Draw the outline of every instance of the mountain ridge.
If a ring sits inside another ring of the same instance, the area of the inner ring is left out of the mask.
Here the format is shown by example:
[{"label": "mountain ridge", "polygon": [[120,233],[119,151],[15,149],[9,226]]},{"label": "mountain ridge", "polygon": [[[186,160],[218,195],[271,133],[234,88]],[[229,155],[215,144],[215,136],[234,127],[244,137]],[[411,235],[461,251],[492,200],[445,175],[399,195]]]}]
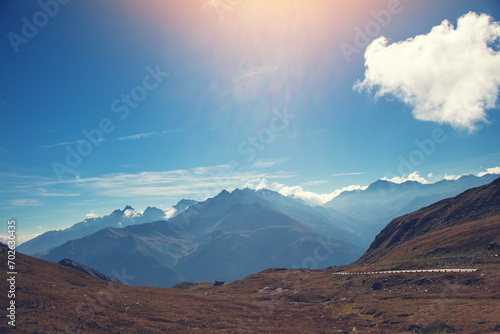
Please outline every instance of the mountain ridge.
[{"label": "mountain ridge", "polygon": [[242,278],[252,273],[273,266],[301,266],[320,244],[330,242],[331,253],[321,262],[309,264],[324,267],[349,263],[361,255],[363,249],[356,244],[358,238],[353,234],[341,228],[325,214],[298,201],[271,191],[256,191],[248,189],[236,189],[231,192],[225,191],[201,203],[189,205],[184,212],[168,220],[129,226],[119,229],[108,227],[85,237],[70,241],[49,251],[45,254],[40,254],[40,258],[56,262],[64,258],[69,258],[109,275],[112,269],[126,268],[136,279],[130,284],[168,287],[187,279],[195,281],[208,280],[230,281]]},{"label": "mountain ridge", "polygon": [[[408,214],[393,219],[377,236],[366,252],[353,264],[360,265],[375,264],[386,258],[394,262],[403,255],[403,248],[409,253],[417,247],[422,248],[422,243],[426,242],[426,238],[432,238],[433,243],[427,242],[429,248],[440,249],[440,238],[447,240],[446,234],[453,235],[464,244],[471,245],[475,244],[481,252],[500,237],[500,178],[497,179],[488,184],[470,189],[452,198],[447,198]],[[462,248],[460,244],[454,244],[448,239],[447,250],[441,249],[441,253],[451,252],[452,249],[458,250]],[[391,259],[390,252],[399,246],[400,250]],[[469,231],[469,233],[460,233],[461,229]],[[443,230],[447,230],[445,234],[439,232]],[[471,235],[470,231],[477,231]],[[481,236],[473,239],[476,235]]]}]

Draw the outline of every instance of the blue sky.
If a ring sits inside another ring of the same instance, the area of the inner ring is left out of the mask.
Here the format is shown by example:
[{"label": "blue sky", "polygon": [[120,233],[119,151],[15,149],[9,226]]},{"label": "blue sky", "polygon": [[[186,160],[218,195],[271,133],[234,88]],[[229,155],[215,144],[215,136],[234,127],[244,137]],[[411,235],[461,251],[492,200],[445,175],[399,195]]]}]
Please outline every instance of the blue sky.
[{"label": "blue sky", "polygon": [[500,173],[498,90],[500,83],[499,39],[500,3],[496,1],[409,1],[286,1],[229,0],[211,1],[86,1],[48,0],[19,2],[11,0],[0,3],[0,67],[0,219],[18,218],[18,235],[21,241],[48,230],[64,228],[95,214],[101,216],[129,204],[141,211],[150,205],[166,209],[182,198],[202,199],[236,187],[266,187],[320,204],[346,189],[363,188],[381,177],[400,182],[409,178],[428,183],[465,174]]}]

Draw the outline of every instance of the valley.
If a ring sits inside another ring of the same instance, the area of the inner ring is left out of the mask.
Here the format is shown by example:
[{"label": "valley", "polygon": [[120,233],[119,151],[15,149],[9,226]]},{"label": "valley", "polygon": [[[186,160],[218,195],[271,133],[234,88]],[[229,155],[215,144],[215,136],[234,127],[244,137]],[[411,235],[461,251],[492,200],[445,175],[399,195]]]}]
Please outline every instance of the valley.
[{"label": "valley", "polygon": [[[99,279],[99,272],[93,275],[19,253],[17,261],[17,327],[25,333],[77,332],[148,333],[442,333],[491,333],[500,331],[498,312],[500,305],[500,214],[500,178],[489,184],[469,190],[453,198],[447,199],[395,219],[382,230],[366,252],[357,260],[348,265],[330,266],[323,269],[291,268],[266,269],[231,282],[184,282],[169,289],[144,286],[129,286]],[[0,270],[6,271],[7,247],[2,245],[0,255]],[[125,268],[119,276],[125,283],[136,278]],[[204,228],[195,220],[189,220],[193,228]],[[0,327],[3,333],[7,327]]]}]

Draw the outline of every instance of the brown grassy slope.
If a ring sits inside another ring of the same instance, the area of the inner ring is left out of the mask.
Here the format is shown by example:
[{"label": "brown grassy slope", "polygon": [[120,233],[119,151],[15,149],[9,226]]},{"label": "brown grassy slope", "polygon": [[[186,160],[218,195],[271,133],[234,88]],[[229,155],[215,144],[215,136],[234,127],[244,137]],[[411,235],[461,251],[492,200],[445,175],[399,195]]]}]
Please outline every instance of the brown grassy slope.
[{"label": "brown grassy slope", "polygon": [[[353,264],[358,265],[376,264],[381,258],[387,261],[390,257],[395,262],[400,260],[402,245],[417,237],[429,238],[429,245],[435,244],[435,248],[441,247],[440,243],[447,233],[451,233],[457,236],[464,235],[457,239],[453,245],[453,239],[448,239],[448,247],[453,249],[462,247],[464,242],[470,245],[476,243],[478,247],[486,247],[485,243],[493,239],[488,237],[498,235],[498,219],[489,222],[490,228],[489,232],[481,230],[481,224],[488,218],[500,216],[500,178],[487,185],[471,189],[453,198],[443,200],[414,212],[394,219],[379,234],[362,257]],[[472,226],[464,224],[478,221],[474,234],[466,231]],[[411,245],[407,244],[404,248],[411,249]],[[399,247],[399,251],[393,252],[396,247]],[[432,247],[426,251],[433,251]]]},{"label": "brown grassy slope", "polygon": [[423,268],[481,268],[487,265],[491,268],[491,264],[500,269],[500,251],[493,249],[489,249],[491,244],[500,243],[500,216],[495,216],[455,226],[446,228],[417,237],[397,245],[377,259],[369,258],[356,268],[360,270],[367,271],[376,270],[406,269]]},{"label": "brown grassy slope", "polygon": [[[424,274],[369,276],[346,276],[332,275],[332,269],[318,270],[296,270],[270,269],[226,285],[194,291],[141,287],[125,287],[102,281],[65,267],[18,253],[17,258],[17,316],[18,332],[29,333],[278,333],[349,333],[355,328],[361,333],[459,332],[468,333],[490,333],[500,329],[497,310],[500,306],[500,275],[498,270],[485,269],[481,272],[460,274]],[[6,253],[3,247],[0,251],[0,270],[5,272]],[[1,322],[0,332],[8,332],[6,324]],[[2,279],[1,291],[7,290]]]}]

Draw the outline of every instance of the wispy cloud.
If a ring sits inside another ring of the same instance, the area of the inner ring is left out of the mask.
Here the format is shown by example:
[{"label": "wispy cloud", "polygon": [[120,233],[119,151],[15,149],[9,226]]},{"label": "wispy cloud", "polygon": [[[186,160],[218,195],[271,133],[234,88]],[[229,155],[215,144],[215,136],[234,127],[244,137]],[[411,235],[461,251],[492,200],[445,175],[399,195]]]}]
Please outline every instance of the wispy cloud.
[{"label": "wispy cloud", "polygon": [[76,140],[78,141],[64,142],[63,142],[52,144],[40,146],[40,148],[49,148],[59,146],[71,145],[81,143],[85,141],[83,140]]},{"label": "wispy cloud", "polygon": [[135,174],[120,173],[103,175],[98,177],[82,178],[77,181],[65,185],[68,192],[73,187],[88,194],[117,198],[140,196],[176,197],[184,196],[198,200],[202,200],[215,195],[224,189],[230,190],[242,186],[251,179],[260,178],[267,178],[273,180],[295,177],[295,174],[280,171],[269,173],[251,171],[241,172],[233,172],[228,164],[215,166],[199,167],[186,170],[178,170],[158,172],[143,172]]},{"label": "wispy cloud", "polygon": [[500,36],[500,24],[487,15],[471,12],[459,18],[456,29],[447,19],[427,33],[401,42],[390,44],[387,38],[381,37],[373,41],[367,48],[365,54],[365,78],[353,87],[359,91],[366,89],[367,91],[376,90],[376,97],[387,95],[394,96],[412,107],[414,117],[419,120],[450,124],[455,127],[467,129],[471,131],[476,128],[477,123],[486,121],[485,110],[496,108],[500,82],[500,53],[489,46],[497,43]]},{"label": "wispy cloud", "polygon": [[37,199],[14,199],[9,201],[8,200],[8,205],[15,207],[27,207],[40,206],[41,204],[39,200]]},{"label": "wispy cloud", "polygon": [[173,130],[167,130],[156,132],[143,133],[126,136],[120,137],[118,137],[118,140],[125,141],[132,140],[136,140],[150,137],[155,136],[163,135],[168,133],[177,132],[181,131],[181,129],[177,129]]},{"label": "wispy cloud", "polygon": [[91,212],[86,214],[85,215],[86,218],[90,219],[94,218],[98,218],[98,215],[94,213],[94,210],[91,210]]},{"label": "wispy cloud", "polygon": [[283,158],[271,160],[257,160],[252,166],[252,168],[265,168],[272,167],[279,164],[289,161],[291,157],[285,157]]},{"label": "wispy cloud", "polygon": [[250,69],[244,73],[234,78],[233,81],[235,82],[258,75],[275,72],[276,71],[278,67],[275,65],[267,65],[265,66],[257,67]]},{"label": "wispy cloud", "polygon": [[342,173],[332,174],[332,176],[348,176],[363,175],[367,173],[364,172],[352,172],[348,173]]},{"label": "wispy cloud", "polygon": [[303,183],[302,182],[302,186],[314,186],[328,183],[328,181],[326,180],[319,180],[317,181],[311,181]]}]

